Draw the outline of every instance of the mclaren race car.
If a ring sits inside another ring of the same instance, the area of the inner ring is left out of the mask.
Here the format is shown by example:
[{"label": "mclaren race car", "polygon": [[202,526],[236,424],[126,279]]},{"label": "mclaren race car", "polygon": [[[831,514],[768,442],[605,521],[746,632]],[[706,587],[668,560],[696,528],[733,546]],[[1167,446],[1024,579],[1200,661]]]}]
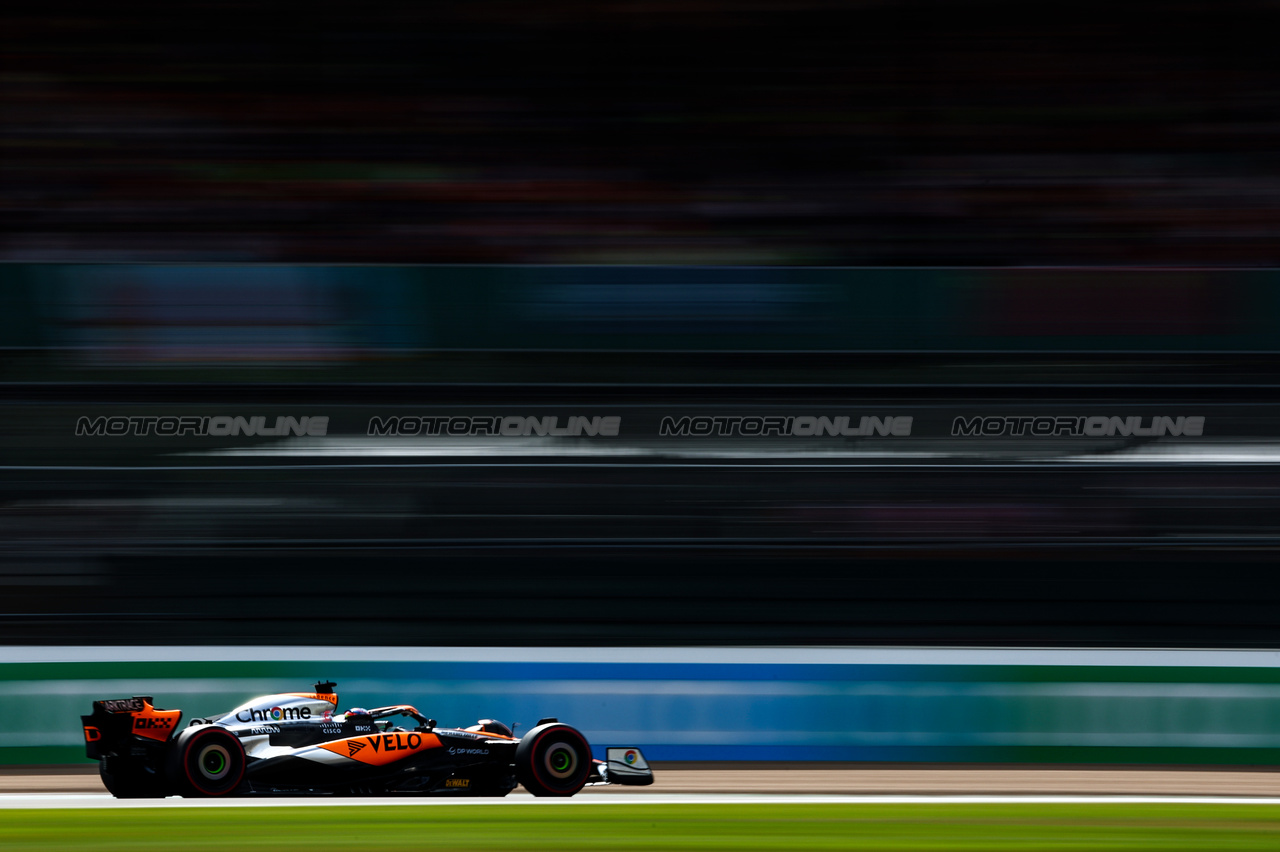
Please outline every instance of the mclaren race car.
[{"label": "mclaren race car", "polygon": [[152,697],[94,701],[92,714],[82,717],[87,755],[99,761],[100,775],[107,789],[118,798],[182,796],[211,797],[246,795],[404,795],[505,796],[519,783],[535,796],[572,796],[588,784],[650,785],[654,778],[639,748],[607,748],[605,761],[593,759],[589,744],[579,730],[547,717],[518,739],[504,723],[486,719],[463,729],[442,728],[408,704],[371,709],[353,708],[339,714],[334,682],[320,682],[312,693],[282,693],[254,699],[219,717],[193,719],[183,728],[181,711],[155,708]]}]

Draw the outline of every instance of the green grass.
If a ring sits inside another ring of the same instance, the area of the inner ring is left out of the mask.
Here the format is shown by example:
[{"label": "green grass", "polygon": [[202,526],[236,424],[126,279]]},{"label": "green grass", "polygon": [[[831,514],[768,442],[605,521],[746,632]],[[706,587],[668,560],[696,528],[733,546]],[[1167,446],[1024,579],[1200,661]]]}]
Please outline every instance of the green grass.
[{"label": "green grass", "polygon": [[0,810],[0,848],[8,852],[27,850],[177,850],[192,852],[271,850],[533,850],[945,850],[1280,850],[1280,806],[1175,804],[989,805],[949,804],[902,805],[848,804],[611,805],[578,804],[281,808]]}]

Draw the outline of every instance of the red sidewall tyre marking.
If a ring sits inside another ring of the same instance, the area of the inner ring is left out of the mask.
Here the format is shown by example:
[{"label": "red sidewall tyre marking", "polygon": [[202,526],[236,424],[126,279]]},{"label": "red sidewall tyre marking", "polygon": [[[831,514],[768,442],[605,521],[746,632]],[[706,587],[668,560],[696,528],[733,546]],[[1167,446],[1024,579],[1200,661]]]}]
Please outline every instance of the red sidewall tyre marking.
[{"label": "red sidewall tyre marking", "polygon": [[[184,773],[191,788],[203,795],[212,797],[226,795],[238,788],[243,778],[247,761],[244,755],[243,747],[237,738],[230,734],[223,734],[219,728],[211,728],[201,731],[191,737],[186,744],[181,757]],[[215,736],[220,740],[230,739],[235,745],[231,751],[233,756],[238,754],[239,768],[234,783],[220,792],[204,789],[192,774],[192,762],[190,758],[200,742],[210,736]]]},{"label": "red sidewall tyre marking", "polygon": [[[587,775],[589,775],[590,753],[585,739],[570,728],[558,728],[545,731],[534,741],[529,753],[531,758],[530,764],[534,777],[544,788],[558,792],[569,793],[575,793],[584,786]],[[549,735],[570,735],[577,740],[580,747],[579,757],[586,755],[587,772],[582,773],[582,783],[571,790],[562,786],[563,782],[549,783],[545,780],[540,771],[539,748],[541,741]]]}]

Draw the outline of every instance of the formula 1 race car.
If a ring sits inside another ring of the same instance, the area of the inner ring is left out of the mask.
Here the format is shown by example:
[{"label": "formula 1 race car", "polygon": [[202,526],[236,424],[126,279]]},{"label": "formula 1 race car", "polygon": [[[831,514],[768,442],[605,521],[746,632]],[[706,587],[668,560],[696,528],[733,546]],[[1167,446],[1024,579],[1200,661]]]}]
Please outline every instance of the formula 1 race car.
[{"label": "formula 1 race car", "polygon": [[313,693],[283,693],[256,698],[219,717],[195,719],[181,729],[182,711],[157,709],[151,697],[94,701],[92,715],[82,716],[87,755],[98,762],[104,786],[117,798],[146,798],[173,795],[208,797],[244,795],[426,795],[505,796],[519,783],[535,796],[572,796],[588,784],[650,785],[654,778],[639,748],[607,748],[605,761],[593,759],[589,745],[579,730],[547,717],[518,739],[504,723],[486,719],[463,729],[442,728],[407,704],[367,710],[358,707],[339,714],[334,682],[320,682]]}]

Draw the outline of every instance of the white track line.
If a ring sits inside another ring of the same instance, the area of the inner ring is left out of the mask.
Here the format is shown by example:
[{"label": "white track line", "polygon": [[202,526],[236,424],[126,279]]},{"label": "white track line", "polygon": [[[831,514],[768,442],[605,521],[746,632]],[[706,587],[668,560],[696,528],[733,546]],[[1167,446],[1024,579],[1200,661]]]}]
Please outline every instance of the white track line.
[{"label": "white track line", "polygon": [[731,794],[616,794],[564,799],[538,799],[526,794],[513,794],[503,799],[435,797],[282,798],[117,800],[106,794],[8,794],[0,796],[0,809],[117,808],[299,807],[436,806],[446,805],[491,806],[537,805],[546,807],[653,804],[671,805],[692,804],[842,804],[846,805],[923,804],[967,805],[976,804],[1155,804],[1280,805],[1280,797],[1037,795],[789,795]]}]

